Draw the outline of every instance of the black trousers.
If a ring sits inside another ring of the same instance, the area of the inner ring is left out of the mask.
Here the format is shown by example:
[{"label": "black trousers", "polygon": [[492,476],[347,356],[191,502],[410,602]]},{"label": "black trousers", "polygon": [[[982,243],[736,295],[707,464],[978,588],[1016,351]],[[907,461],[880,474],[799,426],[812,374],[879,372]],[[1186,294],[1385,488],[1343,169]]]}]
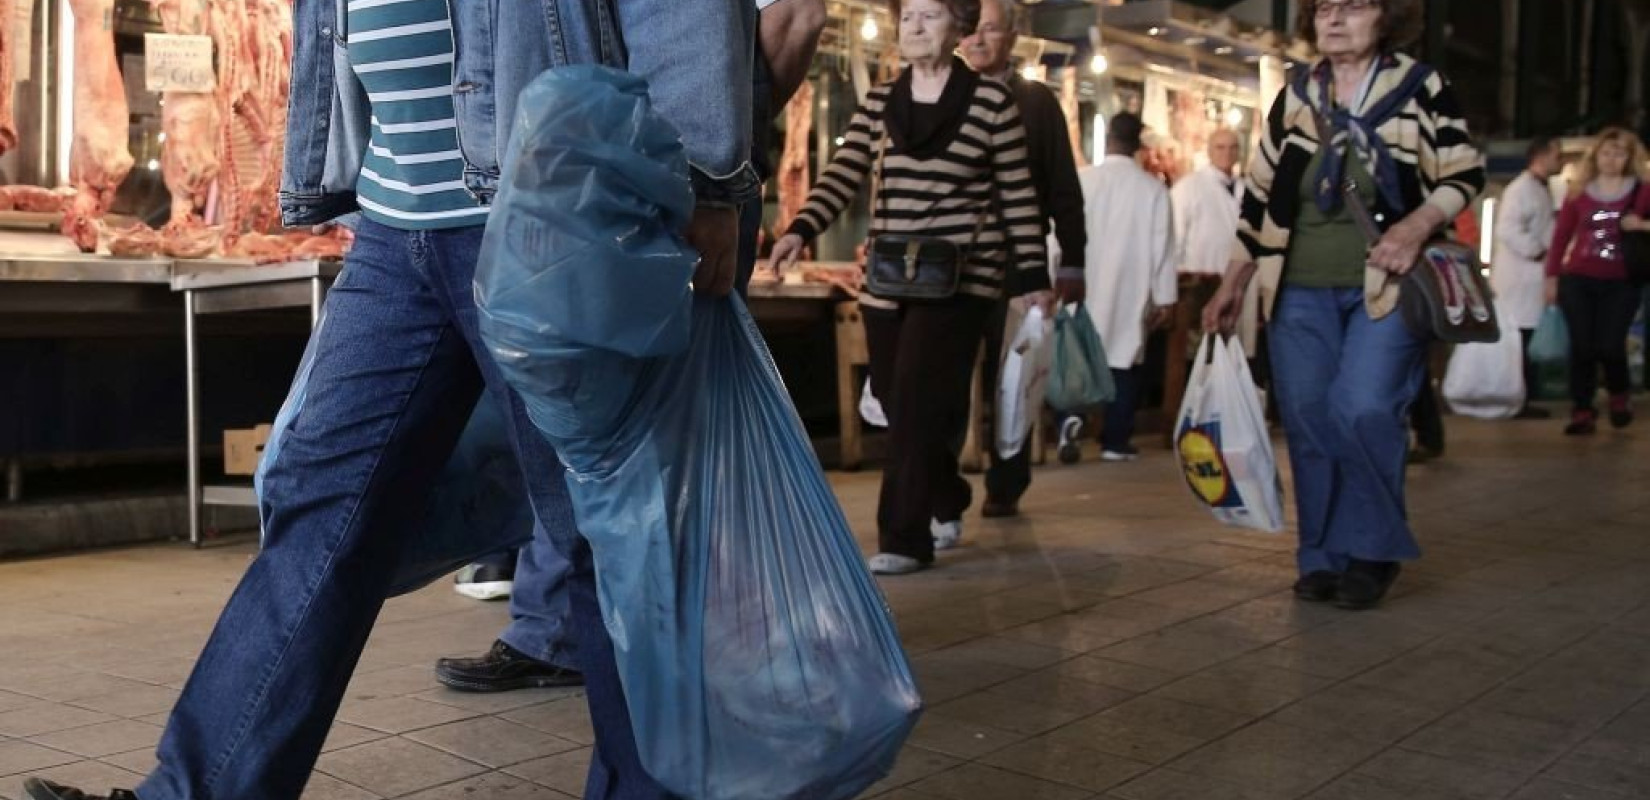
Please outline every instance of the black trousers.
[{"label": "black trousers", "polygon": [[[1018,454],[1011,458],[1002,458],[995,447],[996,429],[995,404],[987,400],[984,414],[989,423],[985,428],[990,434],[990,439],[982,444],[988,455],[985,482],[987,498],[990,502],[1012,504],[1016,503],[1028,489],[1032,481],[1030,455],[1035,443],[1028,441]],[[999,381],[1000,359],[1005,339],[1014,333],[1006,330],[1008,315],[1007,301],[995,304],[985,332],[984,361],[982,372],[982,385],[987,388],[987,397],[995,397]]]},{"label": "black trousers", "polygon": [[878,511],[880,551],[931,562],[934,552],[929,520],[957,521],[972,502],[972,489],[958,469],[958,445],[966,434],[973,364],[993,311],[993,301],[964,296],[945,303],[904,305],[897,311],[863,308],[873,393],[880,399],[889,420],[888,462],[884,469]]},{"label": "black trousers", "polygon": [[1540,379],[1535,364],[1529,355],[1529,348],[1534,335],[1534,329],[1519,329],[1522,343],[1522,363],[1524,382],[1526,392],[1524,406],[1528,407],[1532,401],[1537,399]]},{"label": "black trousers", "polygon": [[1641,300],[1639,291],[1624,280],[1611,280],[1569,275],[1559,278],[1559,303],[1570,331],[1571,343],[1569,372],[1572,400],[1575,410],[1593,410],[1598,386],[1598,371],[1602,365],[1607,390],[1613,395],[1624,395],[1631,389],[1627,355],[1627,336]]}]

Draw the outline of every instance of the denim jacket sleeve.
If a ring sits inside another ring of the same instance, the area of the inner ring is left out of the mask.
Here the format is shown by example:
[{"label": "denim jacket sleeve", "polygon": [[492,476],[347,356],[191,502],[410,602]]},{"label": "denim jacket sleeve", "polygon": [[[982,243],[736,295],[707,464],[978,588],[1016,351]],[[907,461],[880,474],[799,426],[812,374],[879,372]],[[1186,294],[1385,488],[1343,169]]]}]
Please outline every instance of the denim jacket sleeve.
[{"label": "denim jacket sleeve", "polygon": [[757,12],[753,0],[624,0],[614,3],[627,53],[629,71],[647,80],[655,108],[679,129],[691,168],[696,197],[702,202],[740,203],[759,192],[760,181],[751,163],[753,55]]}]

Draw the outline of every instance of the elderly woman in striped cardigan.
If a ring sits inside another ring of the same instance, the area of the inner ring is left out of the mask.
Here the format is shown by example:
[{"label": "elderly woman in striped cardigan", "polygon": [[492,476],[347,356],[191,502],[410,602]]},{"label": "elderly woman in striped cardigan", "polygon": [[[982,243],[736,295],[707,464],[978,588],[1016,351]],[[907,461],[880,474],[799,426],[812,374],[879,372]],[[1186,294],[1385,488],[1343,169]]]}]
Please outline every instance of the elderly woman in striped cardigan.
[{"label": "elderly woman in striped cardigan", "polygon": [[[1250,168],[1232,265],[1218,294],[1204,312],[1206,330],[1231,330],[1248,283],[1258,275],[1274,369],[1275,393],[1289,445],[1298,514],[1298,599],[1354,609],[1372,608],[1384,598],[1404,563],[1420,555],[1405,509],[1406,413],[1422,382],[1427,341],[1411,333],[1395,313],[1401,276],[1410,270],[1426,240],[1467,206],[1484,186],[1483,157],[1471,144],[1457,99],[1447,82],[1431,68],[1397,52],[1421,28],[1422,0],[1302,0],[1296,26],[1322,57],[1309,69],[1299,70],[1271,107],[1262,144]],[[1339,196],[1344,178],[1353,178],[1383,233],[1377,242],[1367,243]]]},{"label": "elderly woman in striped cardigan", "polygon": [[1007,293],[1046,307],[1054,302],[1045,254],[1043,219],[1030,172],[1024,130],[1010,90],[975,73],[954,53],[961,39],[972,32],[981,14],[979,0],[894,0],[901,58],[909,65],[893,82],[872,88],[852,118],[843,142],[787,232],[776,243],[771,257],[777,270],[786,267],[844,211],[863,184],[873,183],[871,235],[917,235],[949,239],[966,253],[955,295],[941,302],[903,302],[868,291],[861,296],[873,388],[890,415],[889,462],[884,471],[878,513],[880,552],[869,560],[873,573],[894,575],[915,572],[932,564],[936,551],[959,544],[962,514],[971,503],[971,487],[959,473],[956,447],[966,429],[971,371],[995,303]]}]

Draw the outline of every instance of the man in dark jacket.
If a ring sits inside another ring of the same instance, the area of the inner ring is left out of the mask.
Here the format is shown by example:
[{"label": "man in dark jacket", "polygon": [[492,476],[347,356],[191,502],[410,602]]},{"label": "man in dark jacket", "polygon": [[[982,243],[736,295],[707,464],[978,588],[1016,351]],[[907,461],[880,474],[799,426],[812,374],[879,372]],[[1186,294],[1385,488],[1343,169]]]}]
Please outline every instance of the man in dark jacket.
[{"label": "man in dark jacket", "polygon": [[[1024,79],[1011,68],[1011,56],[1017,39],[1020,16],[1013,0],[986,0],[981,5],[981,17],[975,33],[962,42],[962,51],[972,67],[983,75],[1007,84],[1013,93],[1025,127],[1031,172],[1045,219],[1052,221],[1060,253],[1055,270],[1055,291],[1061,303],[1082,302],[1085,292],[1083,260],[1086,242],[1083,202],[1072,146],[1067,133],[1067,121],[1053,92],[1041,83]],[[981,509],[984,517],[1008,517],[1018,515],[1018,501],[1030,484],[1030,454],[1033,444],[1029,442],[1014,458],[1003,458],[987,443],[990,465],[986,476],[987,498]],[[994,397],[1009,311],[1005,301],[988,329],[983,383]]]}]

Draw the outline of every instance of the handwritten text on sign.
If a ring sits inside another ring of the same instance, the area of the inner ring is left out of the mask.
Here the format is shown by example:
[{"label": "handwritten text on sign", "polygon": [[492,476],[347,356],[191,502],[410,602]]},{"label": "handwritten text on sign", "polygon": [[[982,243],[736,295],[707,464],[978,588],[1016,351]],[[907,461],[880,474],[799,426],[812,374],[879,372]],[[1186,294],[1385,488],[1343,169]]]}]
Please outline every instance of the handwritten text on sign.
[{"label": "handwritten text on sign", "polygon": [[213,64],[213,43],[209,36],[158,34],[145,34],[146,49],[145,82],[147,91],[209,92],[215,89],[215,74]]}]

